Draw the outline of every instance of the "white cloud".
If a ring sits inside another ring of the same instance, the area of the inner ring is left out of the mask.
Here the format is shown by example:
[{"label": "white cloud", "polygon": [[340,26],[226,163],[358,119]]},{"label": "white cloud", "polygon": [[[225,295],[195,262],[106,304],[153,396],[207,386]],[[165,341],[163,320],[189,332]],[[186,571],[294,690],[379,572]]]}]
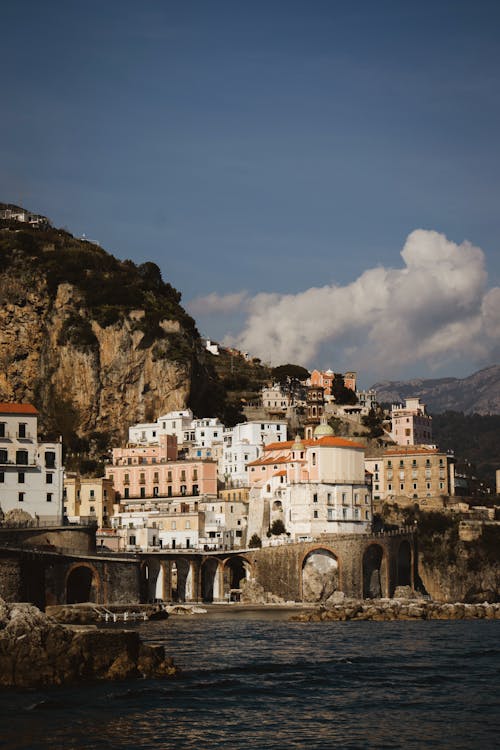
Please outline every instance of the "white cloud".
[{"label": "white cloud", "polygon": [[226,312],[236,308],[247,310],[247,318],[241,333],[231,338],[231,343],[271,363],[295,362],[310,365],[314,364],[320,350],[329,352],[333,367],[353,367],[386,373],[418,362],[434,368],[464,356],[477,362],[491,361],[492,351],[497,351],[500,331],[500,288],[488,289],[483,250],[467,242],[457,245],[436,231],[416,230],[409,235],[401,252],[405,266],[399,269],[378,267],[368,270],[347,286],[329,285],[311,288],[294,295],[262,293],[250,298],[245,292],[221,296],[214,294],[197,301],[198,310]]},{"label": "white cloud", "polygon": [[244,291],[222,295],[216,293],[212,293],[205,296],[193,299],[189,304],[189,310],[194,314],[201,314],[222,313],[245,309],[248,301],[248,294]]}]

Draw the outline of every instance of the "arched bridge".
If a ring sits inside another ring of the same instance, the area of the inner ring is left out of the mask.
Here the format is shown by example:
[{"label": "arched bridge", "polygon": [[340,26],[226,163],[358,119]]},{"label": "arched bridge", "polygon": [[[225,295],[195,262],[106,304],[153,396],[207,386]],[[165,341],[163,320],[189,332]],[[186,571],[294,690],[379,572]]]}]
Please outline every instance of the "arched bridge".
[{"label": "arched bridge", "polygon": [[240,588],[243,580],[252,579],[268,591],[288,601],[320,601],[338,589],[348,596],[360,598],[392,596],[397,585],[413,585],[416,577],[416,556],[413,533],[391,533],[386,534],[333,536],[319,541],[237,551],[174,550],[126,555],[97,553],[92,550],[79,551],[6,546],[0,547],[0,596],[11,601],[31,601],[40,606],[91,601],[100,604],[131,604],[157,601],[214,602],[228,601]]}]

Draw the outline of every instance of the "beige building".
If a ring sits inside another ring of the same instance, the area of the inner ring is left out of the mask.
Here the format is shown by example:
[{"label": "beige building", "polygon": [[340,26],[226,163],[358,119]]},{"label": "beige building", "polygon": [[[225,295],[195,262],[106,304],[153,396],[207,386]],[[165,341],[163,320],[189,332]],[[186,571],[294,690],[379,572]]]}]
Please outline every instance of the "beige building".
[{"label": "beige building", "polygon": [[114,512],[115,492],[112,482],[105,478],[82,478],[77,475],[69,475],[64,478],[64,488],[63,492],[64,512],[70,522],[87,521],[95,520],[99,527],[110,527],[110,519]]},{"label": "beige building", "polygon": [[365,458],[365,467],[372,475],[372,487],[374,506],[379,506],[384,502],[396,502],[403,505],[444,496],[455,496],[454,461],[453,456],[434,447],[421,445],[415,446],[388,448],[381,456]]}]

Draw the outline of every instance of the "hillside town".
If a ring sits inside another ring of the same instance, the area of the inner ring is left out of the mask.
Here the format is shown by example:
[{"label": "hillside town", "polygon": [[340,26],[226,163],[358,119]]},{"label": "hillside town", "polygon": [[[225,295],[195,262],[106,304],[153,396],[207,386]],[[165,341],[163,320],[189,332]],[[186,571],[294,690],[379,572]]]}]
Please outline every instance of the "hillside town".
[{"label": "hillside town", "polygon": [[90,524],[96,527],[98,551],[115,553],[148,552],[167,550],[237,550],[327,539],[336,535],[361,535],[382,527],[384,511],[391,507],[459,511],[474,524],[497,523],[499,507],[483,507],[479,498],[472,497],[467,478],[456,471],[456,457],[433,443],[432,418],[419,398],[411,398],[384,411],[378,406],[376,392],[357,390],[357,372],[336,373],[314,369],[305,381],[272,382],[262,387],[260,401],[246,407],[245,421],[228,428],[217,418],[196,417],[189,407],[159,415],[155,422],[128,425],[128,442],[109,451],[102,476],[88,476],[64,470],[62,441],[39,442],[36,408],[31,404],[0,403],[0,503],[3,522],[23,525]]}]

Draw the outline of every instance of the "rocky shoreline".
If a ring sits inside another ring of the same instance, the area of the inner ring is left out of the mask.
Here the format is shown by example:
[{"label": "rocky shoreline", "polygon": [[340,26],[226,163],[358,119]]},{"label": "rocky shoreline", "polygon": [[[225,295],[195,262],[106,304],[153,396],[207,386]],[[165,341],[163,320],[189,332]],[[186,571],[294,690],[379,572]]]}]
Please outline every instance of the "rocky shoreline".
[{"label": "rocky shoreline", "polygon": [[340,603],[325,603],[311,611],[299,613],[292,616],[291,620],[301,622],[341,621],[392,621],[425,620],[443,620],[500,619],[500,603],[467,604],[463,603],[444,603],[420,599],[394,599],[357,600],[346,599]]},{"label": "rocky shoreline", "polygon": [[22,603],[8,603],[0,599],[0,688],[31,688],[93,680],[119,680],[144,677],[173,677],[178,671],[171,658],[166,657],[163,646],[142,644],[137,631],[130,631],[113,629],[99,630],[94,626],[66,626],[53,621],[33,605]]}]

